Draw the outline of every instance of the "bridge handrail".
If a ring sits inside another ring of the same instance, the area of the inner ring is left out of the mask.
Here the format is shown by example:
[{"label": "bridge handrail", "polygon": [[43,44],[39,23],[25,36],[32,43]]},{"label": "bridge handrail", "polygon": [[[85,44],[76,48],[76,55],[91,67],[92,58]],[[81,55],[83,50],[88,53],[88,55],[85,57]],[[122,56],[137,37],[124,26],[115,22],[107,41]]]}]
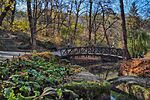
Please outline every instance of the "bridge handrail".
[{"label": "bridge handrail", "polygon": [[87,54],[88,55],[92,54],[95,55],[93,54],[101,55],[105,55],[116,56],[120,57],[121,55],[124,59],[125,55],[125,50],[121,48],[108,47],[96,46],[85,46],[81,47],[64,47],[57,50],[60,50],[61,55],[63,56],[67,56],[80,55],[78,54],[83,55],[83,54],[86,55]]},{"label": "bridge handrail", "polygon": [[125,50],[122,48],[109,47],[97,46],[83,46],[81,47],[64,47],[57,49],[60,50],[68,49],[79,48],[89,48],[91,47],[94,48],[92,47],[97,48],[103,48],[116,49]]}]

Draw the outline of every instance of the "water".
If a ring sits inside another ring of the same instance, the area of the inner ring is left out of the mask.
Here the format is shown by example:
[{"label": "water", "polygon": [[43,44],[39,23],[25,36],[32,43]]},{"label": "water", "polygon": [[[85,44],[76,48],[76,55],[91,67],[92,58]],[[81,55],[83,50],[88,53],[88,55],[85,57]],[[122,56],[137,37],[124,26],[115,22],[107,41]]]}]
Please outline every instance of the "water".
[{"label": "water", "polygon": [[116,98],[112,96],[111,95],[111,100],[116,100]]}]

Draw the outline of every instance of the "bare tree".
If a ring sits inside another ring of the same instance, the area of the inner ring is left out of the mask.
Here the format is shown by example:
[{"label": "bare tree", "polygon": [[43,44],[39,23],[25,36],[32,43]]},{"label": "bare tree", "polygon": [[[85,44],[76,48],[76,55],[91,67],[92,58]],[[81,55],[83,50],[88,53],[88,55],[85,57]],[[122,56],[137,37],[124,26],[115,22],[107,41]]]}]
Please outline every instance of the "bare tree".
[{"label": "bare tree", "polygon": [[67,8],[68,16],[68,32],[69,30],[68,37],[68,41],[66,42],[70,43],[68,42],[72,43],[73,42],[72,39],[72,32],[71,34],[72,26],[71,28],[72,24],[71,22],[72,20],[73,7],[73,1],[71,0],[68,2],[68,10]]},{"label": "bare tree", "polygon": [[[105,40],[103,39],[106,39],[107,44],[110,48],[111,45],[109,37],[110,34],[108,34],[109,31],[113,29],[114,24],[118,21],[119,18],[118,17],[114,12],[109,6],[111,4],[110,2],[102,1],[98,0],[100,1],[93,1],[94,5],[93,3],[92,16],[92,23],[91,21],[92,27],[92,31],[94,34],[94,44],[96,44],[97,38],[97,34],[98,30],[101,31],[101,29],[104,35],[101,41],[101,42]],[[111,34],[113,34],[112,32]]]},{"label": "bare tree", "polygon": [[[27,0],[27,7],[28,17],[30,28],[31,36],[31,40],[32,48],[35,49],[36,47],[36,34],[39,30],[43,29],[43,27],[39,29],[37,29],[37,22],[40,17],[43,13],[48,5],[48,1],[46,0],[42,1],[38,0],[33,0],[33,3],[31,0]],[[46,27],[49,25],[44,26]],[[41,7],[45,6],[44,7],[44,8]]]},{"label": "bare tree", "polygon": [[100,14],[99,11],[100,10],[97,6],[97,9],[96,7],[94,11],[96,12],[92,14],[94,15],[93,16],[92,27],[94,35],[94,43],[96,46],[97,40],[97,32],[101,24],[101,20],[100,22],[98,18]]},{"label": "bare tree", "polygon": [[109,7],[109,6],[111,2],[99,2],[100,8],[101,6],[102,24],[101,25],[103,30],[104,36],[104,37],[106,40],[108,46],[110,47],[111,46],[109,37],[108,32],[112,27],[113,29],[113,26],[119,19],[117,15],[116,16],[112,8]]},{"label": "bare tree", "polygon": [[75,13],[74,11],[75,15],[75,25],[72,37],[72,40],[71,38],[73,44],[73,40],[77,39],[76,38],[76,34],[78,25],[78,21],[80,16],[83,12],[81,12],[84,7],[82,7],[82,2],[83,4],[84,0],[75,0],[74,3],[75,9]]}]

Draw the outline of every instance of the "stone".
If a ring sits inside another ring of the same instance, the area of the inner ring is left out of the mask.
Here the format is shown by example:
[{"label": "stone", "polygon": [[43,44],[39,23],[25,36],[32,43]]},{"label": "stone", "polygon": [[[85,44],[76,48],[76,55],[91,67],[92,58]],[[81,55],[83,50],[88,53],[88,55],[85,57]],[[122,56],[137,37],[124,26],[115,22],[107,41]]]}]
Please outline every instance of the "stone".
[{"label": "stone", "polygon": [[81,72],[73,76],[73,80],[80,81],[99,81],[103,79],[99,79],[101,78],[89,72]]}]

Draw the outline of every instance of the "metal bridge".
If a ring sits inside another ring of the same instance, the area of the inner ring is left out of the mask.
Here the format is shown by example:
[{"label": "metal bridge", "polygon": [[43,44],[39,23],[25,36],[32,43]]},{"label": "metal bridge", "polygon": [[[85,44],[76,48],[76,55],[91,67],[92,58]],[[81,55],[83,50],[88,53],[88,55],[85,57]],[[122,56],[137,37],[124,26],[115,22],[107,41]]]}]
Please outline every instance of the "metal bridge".
[{"label": "metal bridge", "polygon": [[103,47],[101,47],[89,46],[87,47],[68,47],[59,49],[56,53],[55,51],[55,55],[57,55],[63,57],[67,57],[82,56],[99,56],[104,57],[102,56],[106,57],[117,58],[121,59],[125,59],[126,55],[125,50],[120,48]]}]

